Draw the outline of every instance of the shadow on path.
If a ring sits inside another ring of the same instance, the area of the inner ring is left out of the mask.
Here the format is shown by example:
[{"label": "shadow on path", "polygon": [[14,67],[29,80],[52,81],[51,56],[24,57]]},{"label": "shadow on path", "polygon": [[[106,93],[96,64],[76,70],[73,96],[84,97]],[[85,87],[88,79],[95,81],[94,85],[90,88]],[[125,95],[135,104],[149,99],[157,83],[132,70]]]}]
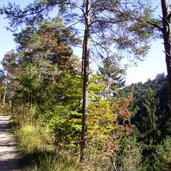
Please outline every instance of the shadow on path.
[{"label": "shadow on path", "polygon": [[10,158],[12,159],[0,160],[0,171],[20,171],[21,168],[19,164],[19,159],[17,158],[18,159],[12,158],[14,159]]}]

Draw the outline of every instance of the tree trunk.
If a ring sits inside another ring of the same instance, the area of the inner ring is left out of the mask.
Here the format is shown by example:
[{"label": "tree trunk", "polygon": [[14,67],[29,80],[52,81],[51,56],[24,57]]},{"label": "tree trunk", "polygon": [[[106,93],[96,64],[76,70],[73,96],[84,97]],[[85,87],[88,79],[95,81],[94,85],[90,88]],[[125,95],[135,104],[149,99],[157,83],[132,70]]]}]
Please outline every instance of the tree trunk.
[{"label": "tree trunk", "polygon": [[83,42],[83,62],[82,66],[83,70],[83,100],[82,117],[82,127],[81,142],[80,161],[83,162],[85,161],[87,154],[86,156],[87,140],[87,131],[88,109],[88,90],[89,72],[89,56],[90,38],[90,4],[90,0],[86,0],[85,23],[84,41]]},{"label": "tree trunk", "polygon": [[7,92],[6,88],[7,89],[5,84],[4,90],[3,99],[2,106],[4,110],[6,102],[6,96]]},{"label": "tree trunk", "polygon": [[5,108],[6,103],[7,89],[7,84],[8,80],[7,82],[8,78],[8,72],[4,81],[4,92],[2,102],[2,106],[4,110]]},{"label": "tree trunk", "polygon": [[164,43],[165,55],[166,64],[167,68],[168,82],[168,86],[169,100],[169,104],[170,112],[171,114],[171,29],[170,31],[171,27],[171,23],[170,20],[171,16],[170,14],[169,5],[167,0],[161,0],[161,4],[163,19],[162,17],[163,27],[163,31],[162,29]]}]

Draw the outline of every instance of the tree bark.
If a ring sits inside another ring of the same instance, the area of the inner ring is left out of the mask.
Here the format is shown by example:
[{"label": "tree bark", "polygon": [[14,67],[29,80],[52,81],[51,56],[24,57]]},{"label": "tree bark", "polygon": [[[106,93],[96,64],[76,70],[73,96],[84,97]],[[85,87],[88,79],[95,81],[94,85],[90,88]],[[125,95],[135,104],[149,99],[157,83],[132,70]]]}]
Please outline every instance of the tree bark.
[{"label": "tree bark", "polygon": [[89,57],[90,39],[90,12],[91,0],[86,0],[85,15],[85,30],[84,34],[83,49],[83,61],[82,65],[83,71],[83,99],[82,116],[82,127],[81,142],[80,159],[81,162],[84,162],[87,156],[86,154],[87,142],[88,135],[87,134],[87,128],[88,122],[87,124],[88,118],[88,90],[89,72]]},{"label": "tree bark", "polygon": [[170,113],[171,115],[171,24],[170,17],[171,19],[170,15],[171,15],[169,8],[169,5],[167,0],[161,0],[162,16],[163,14],[162,19],[163,28],[162,30],[164,43],[165,55],[166,65],[167,69],[168,83],[169,102]]},{"label": "tree bark", "polygon": [[5,89],[7,89],[6,86],[6,84],[4,88],[3,100],[2,105],[3,109],[5,109],[6,99],[7,90]]},{"label": "tree bark", "polygon": [[7,89],[7,84],[8,80],[7,82],[8,78],[8,72],[4,81],[4,92],[2,102],[2,106],[4,110],[5,108],[6,103]]}]

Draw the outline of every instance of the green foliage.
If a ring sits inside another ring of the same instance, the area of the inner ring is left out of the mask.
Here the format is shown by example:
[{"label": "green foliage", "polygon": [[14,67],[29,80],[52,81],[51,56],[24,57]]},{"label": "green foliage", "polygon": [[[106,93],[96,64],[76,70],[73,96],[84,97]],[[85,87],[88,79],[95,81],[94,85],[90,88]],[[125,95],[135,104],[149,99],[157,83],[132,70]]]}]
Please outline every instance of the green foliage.
[{"label": "green foliage", "polygon": [[[54,111],[52,116],[49,119],[47,124],[46,125],[54,132],[56,143],[57,146],[61,146],[63,148],[72,148],[73,151],[77,149],[76,148],[78,145],[79,141],[79,137],[81,130],[81,113],[75,112],[77,111],[73,111],[67,106],[56,106],[55,111]],[[46,120],[45,121],[46,123]]]},{"label": "green foliage", "polygon": [[89,84],[88,88],[89,86],[89,99],[92,101],[96,101],[101,100],[103,92],[102,94],[102,92],[105,88],[107,86],[104,81],[104,76],[99,74],[91,74],[90,77]]},{"label": "green foliage", "polygon": [[158,74],[154,80],[148,80],[145,84],[140,83],[134,84],[125,88],[125,92],[124,93],[133,95],[134,100],[132,106],[132,110],[134,110],[134,116],[131,120],[132,123],[136,125],[137,129],[136,133],[138,142],[140,142],[142,147],[142,163],[141,165],[144,170],[168,170],[168,163],[163,159],[162,155],[165,154],[165,143],[168,142],[167,145],[169,144],[168,136],[170,136],[170,116],[168,107],[167,84],[166,85],[167,78],[162,74]]},{"label": "green foliage", "polygon": [[147,157],[143,163],[142,164],[142,168],[143,166],[144,170],[151,171],[169,171],[171,166],[171,143],[170,136],[169,136],[164,139],[163,140],[162,142],[155,147],[155,150],[153,150],[153,155],[151,156],[147,156]]},{"label": "green foliage", "polygon": [[[165,138],[165,136],[170,134],[169,129],[170,131],[169,121],[170,123],[170,117],[168,105],[168,101],[167,90],[168,92],[167,85],[167,78],[163,75],[165,74],[158,74],[154,80],[148,80],[146,83],[142,84],[142,83],[133,84],[125,88],[124,93],[126,93],[126,95],[131,94],[134,100],[132,106],[133,111],[134,109],[134,116],[132,120],[132,124],[133,122],[137,127],[141,133],[143,133],[145,129],[146,130],[150,131],[152,127],[157,127],[158,131],[158,141],[159,141],[163,138]],[[153,126],[152,122],[156,122]]]},{"label": "green foliage", "polygon": [[169,169],[171,165],[171,136],[170,138],[169,136],[165,138],[156,148],[156,160],[158,160],[161,162],[156,162],[155,164],[157,169],[158,168],[162,170],[169,170]]},{"label": "green foliage", "polygon": [[144,107],[143,110],[144,113],[143,113],[141,125],[140,132],[141,132],[140,136],[141,138],[139,139],[143,139],[143,142],[149,146],[150,148],[150,146],[155,144],[158,143],[158,136],[159,138],[161,134],[159,129],[158,128],[158,119],[159,119],[157,115],[157,111],[158,111],[157,107],[159,102],[159,100],[155,98],[155,94],[151,91],[148,91],[147,95],[145,99],[142,107]]},{"label": "green foliage", "polygon": [[113,166],[117,167],[113,169],[115,169],[121,171],[136,171],[141,170],[141,163],[142,159],[141,152],[142,150],[140,145],[137,141],[135,136],[130,134],[124,134],[120,136],[119,141],[119,148],[117,152],[113,158]]}]

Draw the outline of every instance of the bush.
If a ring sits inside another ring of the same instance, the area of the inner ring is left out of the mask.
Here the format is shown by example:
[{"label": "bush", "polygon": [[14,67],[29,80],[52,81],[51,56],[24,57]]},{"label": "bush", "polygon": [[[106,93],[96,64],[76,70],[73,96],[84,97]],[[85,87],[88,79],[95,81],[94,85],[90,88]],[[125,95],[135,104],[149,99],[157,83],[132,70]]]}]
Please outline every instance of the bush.
[{"label": "bush", "polygon": [[142,150],[140,146],[137,142],[135,137],[132,135],[126,135],[122,137],[121,136],[119,143],[119,149],[115,156],[113,160],[114,162],[115,167],[116,165],[117,170],[122,171],[136,171],[141,170],[141,166],[140,165],[142,156],[141,155],[141,150]]}]

